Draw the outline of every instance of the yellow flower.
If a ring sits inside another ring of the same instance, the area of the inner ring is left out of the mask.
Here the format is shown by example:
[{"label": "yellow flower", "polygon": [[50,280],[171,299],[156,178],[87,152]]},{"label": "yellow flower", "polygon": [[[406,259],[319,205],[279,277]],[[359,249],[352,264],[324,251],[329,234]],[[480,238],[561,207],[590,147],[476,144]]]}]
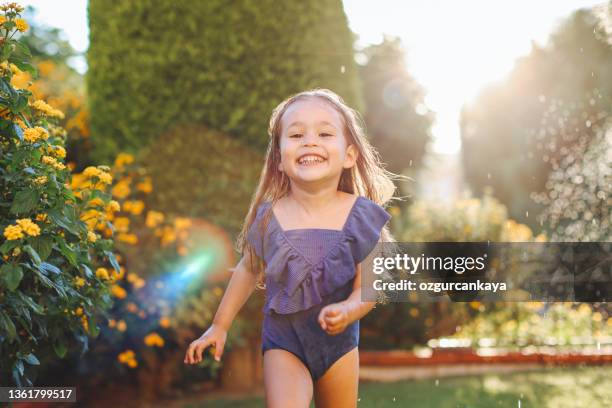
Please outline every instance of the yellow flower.
[{"label": "yellow flower", "polygon": [[183,217],[177,217],[174,221],[175,228],[180,229],[182,229],[190,227],[192,224],[191,220],[189,218]]},{"label": "yellow flower", "polygon": [[158,334],[154,332],[144,337],[144,342],[147,346],[151,347],[155,346],[162,347],[164,346],[164,341],[162,337]]},{"label": "yellow flower", "polygon": [[77,307],[79,308],[76,308],[74,312],[75,314],[75,315],[79,316],[83,315],[83,308],[81,307]]},{"label": "yellow flower", "polygon": [[82,315],[84,316],[81,316],[81,319],[83,327],[86,332],[89,332],[89,328],[87,316],[86,315]]},{"label": "yellow flower", "polygon": [[137,362],[135,358],[135,354],[133,350],[128,349],[118,355],[118,361],[129,366],[133,368],[137,366]]},{"label": "yellow flower", "polygon": [[[132,214],[136,215],[140,215],[144,209],[144,202],[141,200],[135,200],[137,201],[133,201],[129,202],[129,209],[125,208],[126,211],[130,211]],[[124,207],[127,207],[127,202],[126,202]]]},{"label": "yellow flower", "polygon": [[0,15],[0,25],[5,24],[3,23],[7,21],[7,20],[5,16],[4,15]]},{"label": "yellow flower", "polygon": [[223,289],[220,288],[220,287],[216,287],[213,289],[213,293],[218,297],[220,297],[223,293]]},{"label": "yellow flower", "polygon": [[114,220],[113,224],[117,232],[128,232],[129,229],[130,219],[126,217],[118,217]]},{"label": "yellow flower", "polygon": [[128,243],[133,245],[138,243],[138,237],[134,234],[123,233],[119,233],[116,238],[120,241]]},{"label": "yellow flower", "polygon": [[28,24],[27,23],[24,19],[18,18],[14,20],[17,30],[21,32],[25,32],[28,28]]},{"label": "yellow flower", "polygon": [[96,277],[100,278],[98,279],[103,279],[107,280],[110,279],[109,276],[107,269],[103,267],[101,267],[96,269]]},{"label": "yellow flower", "polygon": [[121,180],[114,185],[111,191],[112,195],[117,198],[122,199],[126,198],[130,193],[129,181]]},{"label": "yellow flower", "polygon": [[150,193],[152,190],[152,185],[151,178],[149,177],[145,179],[145,181],[138,183],[136,187],[136,189],[145,193]]},{"label": "yellow flower", "polygon": [[126,297],[127,295],[127,293],[124,288],[118,285],[113,285],[111,289],[111,293],[116,297],[120,299],[122,299]]},{"label": "yellow flower", "polygon": [[74,280],[74,282],[77,287],[81,287],[85,285],[85,280],[81,277],[76,277]]},{"label": "yellow flower", "polygon": [[176,232],[170,227],[165,227],[163,233],[161,240],[162,245],[166,245],[175,241],[176,239]]},{"label": "yellow flower", "polygon": [[115,160],[115,164],[116,166],[121,167],[127,164],[130,164],[134,162],[134,158],[131,154],[125,153],[119,153]]},{"label": "yellow flower", "polygon": [[107,211],[111,211],[115,212],[120,211],[121,208],[119,203],[115,200],[111,200],[107,206]]},{"label": "yellow flower", "polygon": [[42,113],[48,116],[57,118],[62,119],[65,117],[64,113],[59,110],[54,108],[42,100],[37,100],[31,104],[32,107]]},{"label": "yellow flower", "polygon": [[139,289],[145,286],[145,280],[141,278],[138,278],[133,284],[135,288],[135,289]]},{"label": "yellow flower", "polygon": [[127,329],[127,325],[125,321],[122,318],[117,324],[116,326],[119,331],[123,332]]},{"label": "yellow flower", "polygon": [[21,228],[21,229],[29,235],[33,236],[37,236],[40,235],[40,228],[37,224],[33,223],[30,219],[25,218],[23,219],[19,219],[18,218],[17,223]]},{"label": "yellow flower", "polygon": [[162,328],[166,328],[170,327],[170,322],[169,318],[164,316],[160,318],[159,323]]},{"label": "yellow flower", "polygon": [[87,177],[92,177],[96,176],[97,177],[100,172],[101,171],[97,168],[93,166],[87,166],[89,167],[85,168],[82,174]]},{"label": "yellow flower", "polygon": [[29,142],[32,143],[36,142],[39,139],[40,135],[38,131],[34,128],[28,128],[23,131],[23,133],[24,139]]},{"label": "yellow flower", "polygon": [[112,182],[112,176],[108,173],[104,172],[100,172],[100,173],[98,176],[101,182],[105,184],[110,185]]},{"label": "yellow flower", "polygon": [[6,238],[8,240],[13,240],[22,239],[24,236],[21,227],[17,225],[10,225],[6,227],[5,228],[3,234]]},{"label": "yellow flower", "polygon": [[160,223],[164,220],[164,214],[160,212],[152,210],[149,210],[147,214],[145,222],[147,227],[152,228],[154,228]]},{"label": "yellow flower", "polygon": [[138,308],[136,304],[132,302],[129,302],[126,306],[126,310],[132,313],[136,313],[138,310]]},{"label": "yellow flower", "polygon": [[97,234],[91,231],[88,231],[87,236],[89,242],[96,242],[98,238]]},{"label": "yellow flower", "polygon": [[52,154],[56,157],[61,158],[65,158],[66,156],[66,151],[63,147],[59,146],[53,146],[52,149],[51,154]]}]

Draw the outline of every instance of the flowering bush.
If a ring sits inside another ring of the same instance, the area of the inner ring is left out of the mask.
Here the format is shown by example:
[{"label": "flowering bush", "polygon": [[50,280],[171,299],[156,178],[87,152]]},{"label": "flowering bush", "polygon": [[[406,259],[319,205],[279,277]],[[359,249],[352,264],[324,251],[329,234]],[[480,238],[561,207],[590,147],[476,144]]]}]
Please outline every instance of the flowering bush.
[{"label": "flowering bush", "polygon": [[107,168],[100,167],[90,172],[88,186],[77,194],[70,188],[70,171],[63,162],[65,155],[65,131],[55,124],[65,115],[42,100],[33,100],[31,92],[26,88],[16,89],[12,84],[12,77],[25,71],[36,78],[37,72],[29,63],[30,54],[28,48],[12,38],[16,31],[26,31],[29,25],[19,17],[24,8],[14,3],[0,5],[0,127],[0,227],[2,234],[0,269],[0,378],[11,378],[18,385],[32,385],[29,373],[34,365],[40,364],[39,357],[53,359],[53,350],[57,356],[64,357],[75,342],[81,343],[83,353],[88,349],[88,336],[98,336],[96,317],[110,306],[111,300],[108,285],[111,276],[92,272],[108,264],[119,273],[119,267],[112,251],[114,241],[100,237],[80,216],[92,208],[103,208],[114,212],[118,205],[105,190],[112,180]]},{"label": "flowering bush", "polygon": [[[109,279],[113,305],[104,316],[99,337],[91,345],[91,352],[72,367],[73,375],[78,372],[79,386],[94,391],[107,384],[109,376],[123,383],[138,383],[133,389],[142,398],[154,398],[185,376],[181,384],[211,379],[222,364],[206,358],[196,376],[192,371],[187,375],[181,359],[188,344],[209,325],[224,289],[219,283],[207,282],[199,277],[202,272],[212,277],[227,268],[231,262],[222,249],[199,242],[199,235],[216,242],[220,239],[212,230],[201,231],[197,220],[164,213],[149,208],[148,197],[153,191],[152,179],[131,154],[120,153],[108,171],[113,181],[110,189],[112,197],[117,203],[118,211],[102,211],[92,208],[82,214],[82,220],[101,236],[114,238],[119,271],[110,271],[102,266],[95,271],[96,275]],[[89,180],[99,172],[99,167],[88,167],[82,173],[73,174],[71,186],[76,193],[88,188]],[[196,262],[205,250],[217,261],[204,265]],[[237,319],[238,333],[227,343],[230,350],[235,338],[240,342],[242,319]],[[184,277],[182,273],[185,265],[192,265],[193,274]],[[46,375],[56,377],[59,367],[52,367]],[[69,376],[69,367],[62,365],[62,371]],[[231,243],[228,239],[227,246],[232,252]]]},{"label": "flowering bush", "polygon": [[[546,241],[544,233],[535,236],[529,227],[508,218],[506,207],[493,197],[490,191],[486,191],[483,199],[473,198],[468,196],[448,204],[426,200],[417,200],[408,210],[406,214],[402,214],[397,206],[389,209],[394,216],[394,227],[399,242],[480,242],[489,240],[493,242],[509,242]],[[501,302],[486,307],[478,302],[467,303],[425,302],[420,301],[416,293],[411,293],[407,301],[393,303],[366,316],[363,320],[362,336],[364,347],[381,348],[409,347],[418,344],[423,344],[429,339],[452,334],[464,323],[470,322],[474,317],[482,314],[485,320],[487,314],[503,307]],[[380,337],[381,331],[387,334]]]}]

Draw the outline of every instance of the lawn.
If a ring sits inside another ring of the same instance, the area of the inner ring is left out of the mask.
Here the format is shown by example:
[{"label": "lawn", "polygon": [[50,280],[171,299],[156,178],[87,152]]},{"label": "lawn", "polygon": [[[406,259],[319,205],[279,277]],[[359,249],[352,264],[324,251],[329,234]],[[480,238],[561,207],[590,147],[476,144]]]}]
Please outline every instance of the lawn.
[{"label": "lawn", "polygon": [[[498,375],[483,375],[388,383],[360,383],[358,407],[401,407],[436,408],[440,407],[467,408],[513,407],[524,408],[530,407],[581,408],[612,407],[612,367],[582,367],[578,368],[553,369]],[[264,407],[264,401],[261,397],[237,400],[221,399],[205,401],[198,405],[190,404],[182,408],[218,407],[231,408]]]}]

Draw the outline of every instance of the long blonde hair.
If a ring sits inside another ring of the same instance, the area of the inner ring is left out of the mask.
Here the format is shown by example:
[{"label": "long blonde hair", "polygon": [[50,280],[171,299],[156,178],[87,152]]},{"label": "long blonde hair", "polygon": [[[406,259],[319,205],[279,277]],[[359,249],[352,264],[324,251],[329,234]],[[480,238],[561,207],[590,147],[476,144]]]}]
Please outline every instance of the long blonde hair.
[{"label": "long blonde hair", "polygon": [[[251,260],[256,258],[254,250],[246,238],[248,232],[255,219],[258,207],[264,201],[270,201],[272,205],[264,216],[261,228],[264,232],[271,216],[272,206],[281,198],[288,194],[290,190],[290,182],[285,173],[278,170],[278,166],[281,160],[280,148],[281,120],[288,107],[295,102],[309,98],[319,98],[326,102],[340,114],[344,123],[343,133],[348,139],[347,143],[355,146],[359,154],[355,165],[349,169],[343,169],[337,190],[363,196],[382,206],[391,200],[400,198],[393,197],[396,187],[392,180],[403,177],[387,171],[383,166],[378,153],[366,138],[362,119],[360,113],[346,105],[342,98],[331,90],[322,88],[315,88],[292,95],[284,100],[273,110],[268,127],[269,142],[265,158],[265,163],[262,170],[257,188],[251,200],[250,207],[241,231],[237,239],[237,250],[242,254],[248,250]],[[250,270],[254,272],[259,271],[257,287],[264,289],[264,264],[261,258],[256,269],[252,263]],[[381,232],[381,238],[383,242],[396,242],[386,225]]]}]

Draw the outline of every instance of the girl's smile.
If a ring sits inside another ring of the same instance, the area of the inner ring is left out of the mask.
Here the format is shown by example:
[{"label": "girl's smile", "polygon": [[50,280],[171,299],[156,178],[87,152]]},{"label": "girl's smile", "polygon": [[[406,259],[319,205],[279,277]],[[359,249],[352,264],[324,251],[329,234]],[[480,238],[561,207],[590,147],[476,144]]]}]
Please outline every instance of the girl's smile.
[{"label": "girl's smile", "polygon": [[288,108],[282,119],[283,126],[279,144],[281,156],[279,170],[284,171],[291,180],[307,182],[326,180],[337,182],[344,168],[349,168],[354,165],[355,155],[354,146],[348,144],[344,134],[341,116],[325,102],[313,98],[296,102]]}]

